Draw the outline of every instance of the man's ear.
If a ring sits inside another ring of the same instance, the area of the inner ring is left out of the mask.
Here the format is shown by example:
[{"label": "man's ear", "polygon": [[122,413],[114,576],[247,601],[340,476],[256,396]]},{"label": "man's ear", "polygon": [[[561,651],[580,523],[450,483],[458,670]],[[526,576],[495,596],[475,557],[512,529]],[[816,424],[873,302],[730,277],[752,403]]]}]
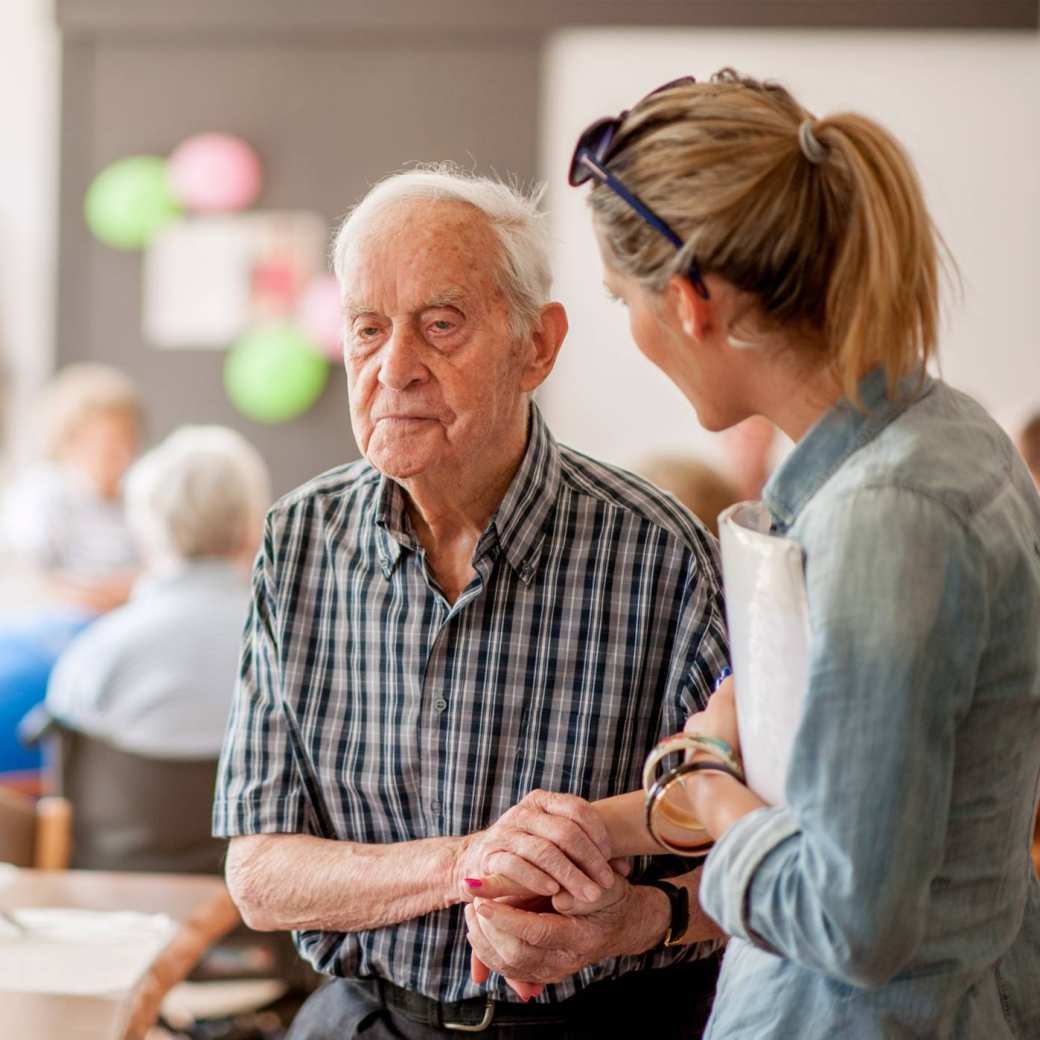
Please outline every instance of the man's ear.
[{"label": "man's ear", "polygon": [[552,371],[569,327],[568,319],[563,305],[556,301],[547,305],[542,309],[538,323],[530,336],[530,344],[526,354],[524,369],[521,378],[521,389],[526,392],[530,392],[538,388]]},{"label": "man's ear", "polygon": [[689,279],[681,275],[673,275],[667,283],[664,294],[666,305],[672,309],[677,325],[687,337],[701,343],[711,330],[715,315],[711,299],[707,300],[698,293]]}]

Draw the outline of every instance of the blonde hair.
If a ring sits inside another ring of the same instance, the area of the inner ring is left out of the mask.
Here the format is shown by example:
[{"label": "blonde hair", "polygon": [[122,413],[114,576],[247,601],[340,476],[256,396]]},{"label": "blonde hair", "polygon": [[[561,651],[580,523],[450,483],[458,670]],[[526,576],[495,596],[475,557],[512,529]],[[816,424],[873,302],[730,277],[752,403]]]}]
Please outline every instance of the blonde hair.
[{"label": "blonde hair", "polygon": [[139,395],[132,381],[118,369],[95,363],[78,363],[65,366],[44,389],[40,407],[40,420],[44,455],[51,459],[61,459],[70,442],[89,419],[101,413],[116,412],[128,415],[139,427],[144,416]]},{"label": "blonde hair", "polygon": [[718,536],[718,517],[725,509],[739,501],[740,495],[735,485],[710,466],[695,459],[676,456],[654,456],[639,467],[639,472],[648,480],[670,493],[708,527],[712,534]]},{"label": "blonde hair", "polygon": [[249,547],[259,536],[271,495],[267,467],[258,452],[245,438],[233,430],[218,426],[187,426],[176,431],[132,466],[126,478],[125,497],[128,522],[147,555],[154,559],[187,560],[214,557],[230,557]]},{"label": "blonde hair", "polygon": [[[724,68],[707,83],[678,85],[642,100],[624,119],[607,164],[614,174],[673,228],[685,242],[679,253],[606,186],[595,182],[589,201],[618,268],[657,292],[695,260],[704,273],[714,273],[755,298],[761,331],[790,330],[819,345],[819,358],[831,364],[847,396],[858,402],[857,381],[873,367],[883,365],[891,393],[897,380],[918,368],[935,353],[939,319],[938,287],[942,241],[929,216],[912,162],[897,140],[873,120],[850,112],[815,120],[782,85],[760,82]],[[755,337],[733,333],[738,346]]]}]

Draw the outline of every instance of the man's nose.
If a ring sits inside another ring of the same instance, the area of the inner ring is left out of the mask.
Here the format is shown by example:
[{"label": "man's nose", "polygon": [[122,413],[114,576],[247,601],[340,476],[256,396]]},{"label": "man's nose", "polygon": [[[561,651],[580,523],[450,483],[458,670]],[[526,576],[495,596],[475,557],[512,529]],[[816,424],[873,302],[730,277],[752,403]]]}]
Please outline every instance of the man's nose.
[{"label": "man's nose", "polygon": [[429,373],[421,358],[421,347],[411,329],[403,327],[395,329],[384,345],[379,373],[379,381],[384,387],[397,391],[403,390],[415,383],[424,381]]}]

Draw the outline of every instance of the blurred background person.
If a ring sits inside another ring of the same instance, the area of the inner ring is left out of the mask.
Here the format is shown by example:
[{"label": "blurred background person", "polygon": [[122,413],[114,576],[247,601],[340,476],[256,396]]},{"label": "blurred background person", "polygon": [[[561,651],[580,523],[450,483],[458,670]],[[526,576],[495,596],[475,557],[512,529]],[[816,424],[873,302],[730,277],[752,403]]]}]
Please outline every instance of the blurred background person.
[{"label": "blurred background person", "polygon": [[143,418],[141,402],[133,382],[116,368],[85,362],[65,367],[45,389],[38,406],[38,460],[26,467],[6,491],[0,511],[0,539],[9,555],[5,585],[5,608],[10,618],[0,627],[0,773],[32,791],[38,785],[39,753],[18,740],[18,727],[25,716],[42,701],[53,664],[72,638],[97,616],[125,602],[137,567],[137,552],[124,515],[121,498],[122,479],[139,448]]},{"label": "blurred background person", "polygon": [[1038,488],[1040,488],[1040,413],[1036,413],[1023,427],[1017,438],[1018,447]]},{"label": "blurred background person", "polygon": [[655,456],[638,468],[640,473],[653,483],[670,493],[708,528],[718,538],[718,517],[724,510],[742,499],[742,495],[735,484],[710,466],[695,459],[676,456]]},{"label": "blurred background person", "polygon": [[133,383],[118,370],[104,365],[84,363],[65,367],[45,390],[40,405],[43,459],[27,468],[6,493],[2,517],[2,538],[11,552],[19,559],[35,567],[45,577],[50,598],[86,614],[99,614],[127,600],[138,556],[122,509],[121,480],[140,447],[143,408]]},{"label": "blurred background person", "polygon": [[96,869],[145,869],[219,872],[224,843],[211,839],[209,829],[215,771],[237,674],[240,639],[249,597],[249,573],[270,499],[268,470],[254,447],[230,428],[184,427],[138,461],[127,476],[127,515],[145,567],[129,602],[97,622],[74,641],[55,667],[47,694],[47,710],[66,733],[62,740],[61,785],[75,806],[73,864]]}]

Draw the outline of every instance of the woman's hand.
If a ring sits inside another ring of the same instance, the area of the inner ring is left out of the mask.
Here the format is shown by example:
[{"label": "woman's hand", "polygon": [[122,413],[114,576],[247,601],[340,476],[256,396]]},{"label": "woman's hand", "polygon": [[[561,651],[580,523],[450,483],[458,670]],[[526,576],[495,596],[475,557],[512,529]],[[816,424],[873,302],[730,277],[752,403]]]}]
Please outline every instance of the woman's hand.
[{"label": "woman's hand", "polygon": [[738,755],[740,750],[735,701],[735,694],[733,676],[728,676],[710,698],[705,709],[689,717],[684,727],[684,732],[691,735],[709,736],[726,741]]}]

